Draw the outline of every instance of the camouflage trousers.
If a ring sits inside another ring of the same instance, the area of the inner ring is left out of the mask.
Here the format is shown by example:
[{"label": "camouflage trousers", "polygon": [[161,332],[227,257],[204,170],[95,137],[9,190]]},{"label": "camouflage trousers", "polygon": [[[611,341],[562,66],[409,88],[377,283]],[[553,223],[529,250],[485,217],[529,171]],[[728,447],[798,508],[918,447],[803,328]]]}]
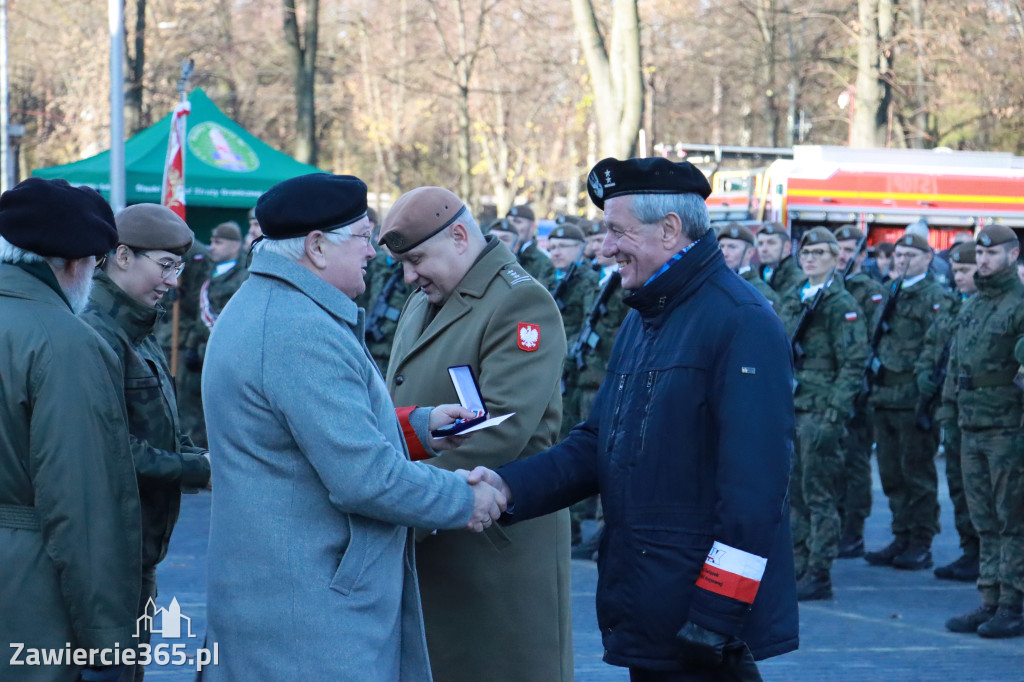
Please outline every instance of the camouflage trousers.
[{"label": "camouflage trousers", "polygon": [[876,408],[873,420],[877,459],[883,490],[888,499],[892,517],[891,529],[895,538],[930,547],[933,538],[939,531],[938,481],[935,460],[937,445],[936,433],[920,431],[915,424],[915,411],[911,409],[890,409]]},{"label": "camouflage trousers", "polygon": [[847,432],[840,442],[844,460],[844,476],[839,507],[844,535],[863,537],[865,521],[870,514],[872,505],[872,475],[870,462],[873,440],[868,408],[858,408],[853,417],[847,424]]},{"label": "camouflage trousers", "polygon": [[954,509],[954,523],[960,539],[960,547],[964,554],[970,556],[979,556],[979,539],[978,534],[971,520],[966,497],[961,462],[961,431],[954,419],[942,424],[942,438],[945,460],[945,467],[949,493]]},{"label": "camouflage trousers", "polygon": [[971,518],[980,538],[980,572],[978,586],[986,603],[998,602],[1000,606],[1020,607],[1024,593],[1024,435],[1020,429],[993,428],[976,430],[963,429],[961,448],[964,486]]},{"label": "camouflage trousers", "polygon": [[796,412],[796,454],[790,483],[791,515],[795,565],[797,572],[810,571],[830,571],[832,563],[838,554],[841,530],[838,507],[845,461],[838,445],[844,431],[842,424],[829,423],[821,413]]}]

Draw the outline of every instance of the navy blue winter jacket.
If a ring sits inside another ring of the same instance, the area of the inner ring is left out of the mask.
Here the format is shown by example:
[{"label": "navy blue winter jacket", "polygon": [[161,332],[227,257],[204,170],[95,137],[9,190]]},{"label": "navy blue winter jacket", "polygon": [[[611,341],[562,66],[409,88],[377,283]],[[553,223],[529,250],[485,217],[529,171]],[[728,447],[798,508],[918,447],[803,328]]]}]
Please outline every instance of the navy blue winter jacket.
[{"label": "navy blue winter jacket", "polygon": [[686,621],[743,639],[757,660],[784,653],[798,647],[798,622],[787,494],[793,447],[792,365],[789,344],[782,325],[763,296],[726,267],[715,237],[710,233],[664,273],[625,300],[632,308],[616,339],[606,375],[588,419],[548,451],[498,468],[512,492],[513,512],[501,520],[508,523],[546,514],[600,492],[606,524],[598,559],[597,611],[608,664],[668,670],[682,668],[676,633]]}]

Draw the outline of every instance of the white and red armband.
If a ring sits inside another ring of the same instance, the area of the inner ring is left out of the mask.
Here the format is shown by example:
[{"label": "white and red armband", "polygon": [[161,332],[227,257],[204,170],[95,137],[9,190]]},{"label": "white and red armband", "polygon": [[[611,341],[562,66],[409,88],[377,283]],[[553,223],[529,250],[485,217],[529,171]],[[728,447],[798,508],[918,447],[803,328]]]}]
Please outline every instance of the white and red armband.
[{"label": "white and red armband", "polygon": [[696,583],[698,587],[720,595],[732,598],[749,604],[754,602],[767,562],[766,558],[758,556],[716,541],[708,555]]},{"label": "white and red armband", "polygon": [[411,423],[410,418],[413,411],[417,409],[417,406],[396,408],[396,412],[402,431],[402,433],[407,445],[411,461],[417,461],[430,459],[431,455],[422,444]]}]

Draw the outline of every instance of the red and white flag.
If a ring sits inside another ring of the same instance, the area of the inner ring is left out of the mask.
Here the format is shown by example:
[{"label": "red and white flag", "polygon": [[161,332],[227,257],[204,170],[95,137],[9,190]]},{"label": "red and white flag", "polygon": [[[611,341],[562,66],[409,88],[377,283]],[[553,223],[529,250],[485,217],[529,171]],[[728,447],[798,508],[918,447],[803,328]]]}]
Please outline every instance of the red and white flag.
[{"label": "red and white flag", "polygon": [[161,203],[168,207],[184,220],[185,216],[185,183],[184,150],[186,141],[187,117],[190,112],[191,102],[185,101],[176,105],[171,120],[171,125],[162,184]]}]

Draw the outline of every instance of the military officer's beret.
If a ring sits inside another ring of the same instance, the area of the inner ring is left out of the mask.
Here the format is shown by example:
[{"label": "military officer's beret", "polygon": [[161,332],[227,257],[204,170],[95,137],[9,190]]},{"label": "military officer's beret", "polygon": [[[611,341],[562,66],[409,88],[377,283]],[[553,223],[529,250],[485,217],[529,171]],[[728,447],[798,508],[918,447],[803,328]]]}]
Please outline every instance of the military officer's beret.
[{"label": "military officer's beret", "polygon": [[463,202],[453,192],[439,187],[427,186],[412,190],[401,196],[390,209],[382,225],[379,243],[386,246],[394,254],[401,254],[410,251],[454,223],[467,209]]},{"label": "military officer's beret", "polygon": [[572,215],[559,215],[555,220],[555,225],[563,225],[569,223],[579,225],[583,219],[578,216]]},{"label": "military officer's beret", "polygon": [[987,247],[1000,245],[1006,243],[1019,240],[1013,230],[1003,225],[992,225],[986,227],[979,232],[976,239],[976,244],[982,246]]},{"label": "military officer's beret", "polygon": [[535,216],[532,208],[528,205],[523,205],[511,206],[505,217],[521,217],[530,220],[535,220]]},{"label": "military officer's beret", "polygon": [[751,245],[755,245],[755,238],[752,232],[745,226],[735,223],[731,223],[720,228],[718,235],[719,239],[728,239],[741,240]]},{"label": "military officer's beret", "polygon": [[150,203],[143,203],[130,206],[118,212],[115,218],[118,235],[118,242],[138,250],[161,250],[182,256],[191,247],[194,237],[192,230],[177,214],[166,206]]},{"label": "military officer's beret", "polygon": [[844,225],[834,230],[834,235],[838,241],[854,240],[858,242],[864,237],[864,232],[854,225]]},{"label": "military officer's beret", "polygon": [[43,257],[75,259],[104,254],[114,248],[117,242],[117,232],[112,209],[99,193],[89,187],[75,187],[63,180],[48,180],[34,177],[26,179],[0,196],[0,236],[14,246]]},{"label": "military officer's beret", "polygon": [[240,225],[233,221],[227,221],[217,225],[212,232],[212,238],[234,241],[242,241]]},{"label": "military officer's beret", "polygon": [[672,194],[695,193],[706,199],[711,194],[711,187],[703,173],[692,164],[686,161],[676,163],[660,157],[622,159],[606,158],[595,165],[588,177],[588,193],[593,203],[602,210],[607,199],[623,195],[646,194]]},{"label": "military officer's beret", "polygon": [[791,238],[789,231],[782,225],[778,223],[765,223],[764,222],[756,234],[775,235],[780,235],[785,240],[790,240]]},{"label": "military officer's beret", "polygon": [[975,242],[963,242],[954,246],[950,251],[950,259],[953,263],[960,264],[976,264]]},{"label": "military officer's beret", "polygon": [[491,232],[500,231],[509,232],[515,234],[517,233],[514,227],[506,218],[498,218],[491,221],[487,227],[485,232]]},{"label": "military officer's beret", "polygon": [[280,240],[304,236],[316,230],[329,232],[352,224],[367,216],[367,187],[363,181],[353,176],[316,173],[291,178],[275,185],[258,198],[255,215],[267,239]]},{"label": "military officer's beret", "polygon": [[570,223],[557,226],[550,232],[549,239],[561,239],[577,241],[581,242],[585,241],[585,236],[581,229],[576,225]]},{"label": "military officer's beret", "polygon": [[577,224],[586,237],[601,235],[607,233],[607,228],[602,221],[594,221],[587,219],[581,219]]},{"label": "military officer's beret", "polygon": [[838,243],[834,235],[825,227],[818,226],[811,229],[804,233],[801,237],[798,246],[798,250],[807,245],[820,244],[824,244],[834,246],[837,251]]},{"label": "military officer's beret", "polygon": [[896,246],[912,247],[927,253],[931,253],[931,248],[926,238],[919,234],[915,233],[904,233],[896,242]]}]

